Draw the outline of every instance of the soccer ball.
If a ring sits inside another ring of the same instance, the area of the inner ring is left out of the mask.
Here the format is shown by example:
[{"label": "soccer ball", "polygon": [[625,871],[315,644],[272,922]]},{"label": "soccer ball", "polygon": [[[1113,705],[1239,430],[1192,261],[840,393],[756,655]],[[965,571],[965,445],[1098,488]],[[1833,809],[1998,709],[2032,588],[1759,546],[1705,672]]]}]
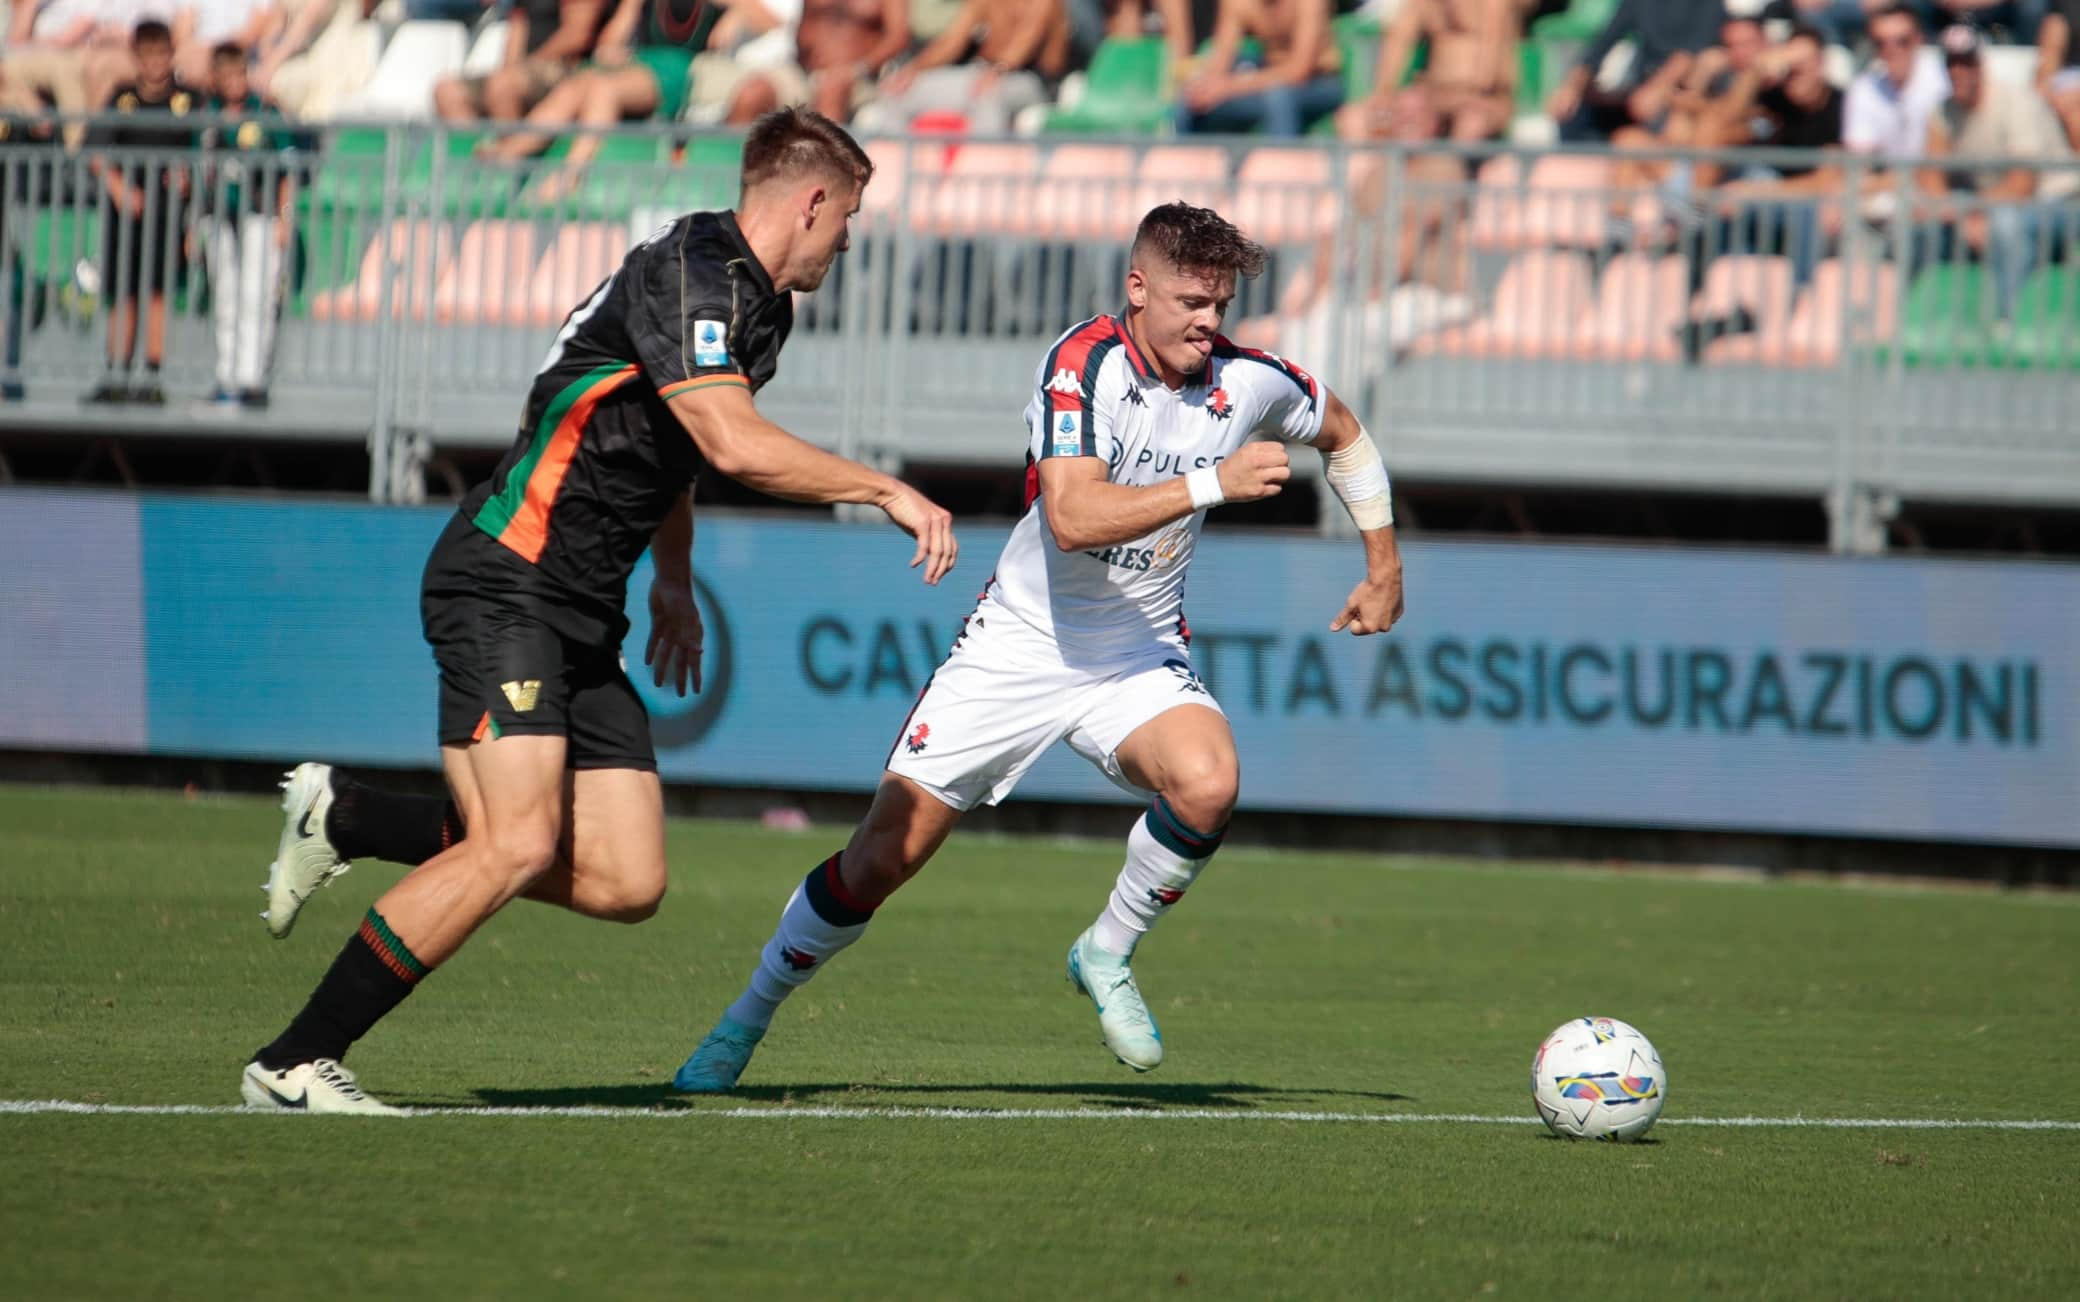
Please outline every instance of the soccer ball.
[{"label": "soccer ball", "polygon": [[1553,1031],[1540,1046],[1532,1064],[1532,1094],[1537,1113],[1556,1136],[1622,1142],[1640,1139],[1660,1116],[1669,1086],[1659,1053],[1643,1034],[1624,1022],[1598,1016],[1570,1020]]}]

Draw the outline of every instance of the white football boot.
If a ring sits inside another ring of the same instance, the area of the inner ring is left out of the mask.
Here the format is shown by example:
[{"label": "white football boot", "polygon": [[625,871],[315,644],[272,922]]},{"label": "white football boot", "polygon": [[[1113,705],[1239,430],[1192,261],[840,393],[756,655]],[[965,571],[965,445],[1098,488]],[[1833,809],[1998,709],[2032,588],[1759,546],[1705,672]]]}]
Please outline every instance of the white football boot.
[{"label": "white football boot", "polygon": [[301,906],[322,886],[351,867],[340,857],[326,834],[325,821],[333,802],[330,765],[306,762],[289,771],[282,785],[285,822],[266,885],[269,908],[261,915],[276,940],[289,935]]},{"label": "white football boot", "polygon": [[336,1060],[327,1058],[277,1071],[266,1070],[256,1059],[245,1067],[240,1090],[247,1107],[255,1109],[345,1115],[384,1116],[410,1115],[404,1110],[382,1103],[363,1092],[352,1073]]},{"label": "white football boot", "polygon": [[1078,991],[1088,996],[1097,1010],[1104,1042],[1121,1063],[1141,1073],[1152,1070],[1161,1064],[1164,1052],[1159,1030],[1139,990],[1126,958],[1100,949],[1087,931],[1071,944],[1067,958],[1068,979]]}]

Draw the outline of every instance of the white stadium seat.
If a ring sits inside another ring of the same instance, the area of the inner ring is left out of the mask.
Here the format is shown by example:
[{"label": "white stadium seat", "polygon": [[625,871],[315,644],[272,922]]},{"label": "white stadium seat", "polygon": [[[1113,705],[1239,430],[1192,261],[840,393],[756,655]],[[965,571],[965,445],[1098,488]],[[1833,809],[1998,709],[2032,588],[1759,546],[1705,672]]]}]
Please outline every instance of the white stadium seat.
[{"label": "white stadium seat", "polygon": [[468,51],[468,32],[460,23],[444,21],[404,22],[393,34],[369,83],[342,104],[335,117],[342,120],[367,119],[423,119],[432,116],[432,92],[435,81],[461,71]]}]

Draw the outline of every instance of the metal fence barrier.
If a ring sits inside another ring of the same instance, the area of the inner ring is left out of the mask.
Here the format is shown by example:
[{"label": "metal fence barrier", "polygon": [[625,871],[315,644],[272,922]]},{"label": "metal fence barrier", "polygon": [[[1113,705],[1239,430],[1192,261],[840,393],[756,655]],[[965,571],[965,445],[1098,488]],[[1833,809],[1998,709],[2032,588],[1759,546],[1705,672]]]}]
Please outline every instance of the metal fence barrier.
[{"label": "metal fence barrier", "polygon": [[[2040,199],[1999,208],[1925,191],[1915,167],[1880,173],[1860,158],[1761,151],[1619,156],[1208,142],[974,141],[871,140],[878,168],[847,253],[819,293],[800,300],[795,336],[763,406],[807,437],[875,462],[1010,463],[1023,442],[1017,419],[1043,346],[1070,323],[1118,307],[1132,227],[1151,205],[1178,197],[1217,206],[1275,252],[1268,275],[1240,288],[1228,332],[1309,364],[1362,413],[1404,480],[1756,491],[1826,501],[1838,550],[1876,550],[1900,500],[2080,503],[2080,178],[2036,164]],[[218,149],[97,151],[2,143],[5,381],[20,399],[0,406],[0,424],[126,431],[265,428],[270,437],[367,438],[375,499],[418,500],[439,449],[510,441],[521,395],[557,324],[641,237],[681,211],[735,201],[735,141],[640,127],[605,134],[588,165],[568,163],[569,139],[525,164],[483,158],[481,134],[400,127],[338,130],[276,155]],[[266,413],[199,400],[240,375],[238,319],[277,312]],[[220,292],[238,270],[229,231],[245,216],[281,251],[270,293]],[[163,367],[145,379],[150,310],[134,351],[123,348],[131,302],[165,296]],[[1797,176],[1817,166],[1839,169],[1841,201],[1756,189],[1757,175]],[[125,385],[159,384],[167,407],[82,403],[111,376]]]}]

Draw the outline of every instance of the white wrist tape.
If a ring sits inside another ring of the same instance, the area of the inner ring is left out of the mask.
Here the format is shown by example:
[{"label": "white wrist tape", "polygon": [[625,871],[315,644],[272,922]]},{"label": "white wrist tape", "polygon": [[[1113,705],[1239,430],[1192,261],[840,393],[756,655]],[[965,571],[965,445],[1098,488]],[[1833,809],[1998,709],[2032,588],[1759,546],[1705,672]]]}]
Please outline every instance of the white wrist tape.
[{"label": "white wrist tape", "polygon": [[1353,521],[1362,532],[1389,527],[1393,524],[1390,484],[1384,464],[1372,439],[1361,427],[1357,440],[1327,456],[1325,474],[1326,481],[1344,504]]},{"label": "white wrist tape", "polygon": [[1209,466],[1189,472],[1185,477],[1194,512],[1221,505],[1226,501],[1224,492],[1220,485],[1217,468]]}]

